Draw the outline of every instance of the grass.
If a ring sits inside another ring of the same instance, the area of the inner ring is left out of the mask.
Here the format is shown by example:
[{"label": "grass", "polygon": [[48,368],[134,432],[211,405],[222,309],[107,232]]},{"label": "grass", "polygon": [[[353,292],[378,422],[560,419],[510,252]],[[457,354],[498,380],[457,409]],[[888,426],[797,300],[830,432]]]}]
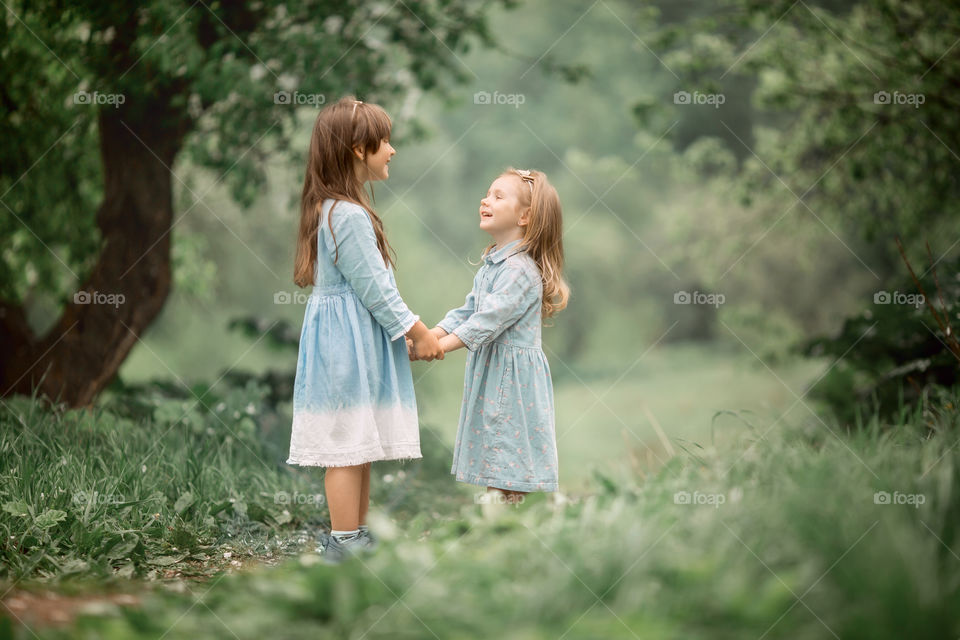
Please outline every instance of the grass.
[{"label": "grass", "polygon": [[[104,606],[64,626],[25,627],[0,620],[0,634],[15,638],[178,638],[209,637],[362,638],[481,637],[538,638],[652,637],[661,638],[944,638],[960,634],[960,447],[959,392],[937,396],[926,409],[904,413],[894,426],[871,420],[851,435],[811,417],[789,421],[765,435],[681,450],[655,469],[596,469],[588,496],[537,497],[488,518],[464,491],[445,493],[444,453],[430,450],[420,483],[407,482],[416,465],[408,465],[404,478],[380,486],[404,494],[388,513],[389,495],[381,495],[375,521],[384,543],[377,556],[330,568],[305,549],[274,566],[212,575],[203,585],[187,582],[181,593],[148,590],[136,606]],[[32,413],[33,426],[49,419],[45,441],[4,439],[4,492],[14,486],[33,511],[30,527],[37,541],[27,553],[5,546],[4,564],[20,568],[30,558],[85,541],[86,549],[98,549],[83,533],[81,523],[108,532],[125,528],[148,540],[146,557],[172,553],[170,533],[156,533],[148,512],[135,505],[97,510],[84,522],[82,508],[45,497],[59,486],[132,493],[137,499],[161,491],[163,525],[201,528],[225,493],[248,497],[278,489],[313,491],[295,475],[255,467],[253,455],[236,442],[166,441],[153,459],[158,479],[118,460],[142,453],[125,438],[111,438],[117,423],[97,429],[73,413],[48,417]],[[268,501],[247,500],[246,519],[231,510],[217,512],[208,535],[213,549],[231,539],[222,531],[292,533],[298,525],[263,522],[250,517],[252,503],[271,514],[282,513]],[[32,490],[9,468],[15,458],[30,460]],[[56,476],[55,467],[71,440],[78,452]],[[186,488],[198,498],[178,514],[176,503]],[[88,574],[103,576],[95,568],[109,552],[91,556]],[[6,528],[26,517],[7,511],[0,520]],[[309,519],[311,512],[288,507],[292,519]],[[67,425],[84,435],[56,436]],[[68,513],[64,519],[55,514],[40,520],[50,508]]]},{"label": "grass", "polygon": [[[262,390],[252,386],[245,389],[227,389],[222,395],[200,390],[202,402],[145,398],[112,398],[93,410],[64,411],[24,397],[5,400],[0,408],[0,577],[13,581],[25,578],[61,582],[72,579],[118,581],[130,578],[203,578],[247,557],[275,557],[302,547],[329,519],[323,495],[321,469],[294,469],[283,464],[287,450],[272,447],[260,435],[258,423],[267,419]],[[420,475],[435,470],[440,452],[427,463],[404,468],[401,463],[379,465],[378,473],[404,478],[404,482],[375,483],[373,501],[401,517],[417,509],[400,485],[421,483]],[[438,500],[454,491],[438,491]]]}]

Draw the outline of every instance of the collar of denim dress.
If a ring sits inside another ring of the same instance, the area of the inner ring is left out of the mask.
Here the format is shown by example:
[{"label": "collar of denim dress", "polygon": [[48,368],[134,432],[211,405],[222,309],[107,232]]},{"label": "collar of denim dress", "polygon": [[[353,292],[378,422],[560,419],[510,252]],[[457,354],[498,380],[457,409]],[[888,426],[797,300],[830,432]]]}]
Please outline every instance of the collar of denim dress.
[{"label": "collar of denim dress", "polygon": [[520,239],[509,242],[501,248],[493,248],[484,258],[485,262],[489,264],[501,262],[512,255],[522,250],[522,248],[518,246],[521,241]]}]

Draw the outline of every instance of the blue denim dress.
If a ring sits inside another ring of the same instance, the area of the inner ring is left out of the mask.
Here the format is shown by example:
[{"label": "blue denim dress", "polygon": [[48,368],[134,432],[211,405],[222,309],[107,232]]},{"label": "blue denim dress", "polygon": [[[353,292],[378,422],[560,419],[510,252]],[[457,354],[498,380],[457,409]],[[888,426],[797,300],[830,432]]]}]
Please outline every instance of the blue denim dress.
[{"label": "blue denim dress", "polygon": [[461,482],[516,491],[554,491],[558,489],[558,465],[554,419],[553,392],[549,366],[541,345],[541,316],[542,282],[540,272],[533,259],[518,247],[519,240],[487,252],[463,307],[449,311],[437,326],[460,337],[468,349],[463,397],[451,473]]},{"label": "blue denim dress", "polygon": [[327,223],[334,200],[323,201],[318,236],[318,256],[313,290],[306,303],[295,378],[289,464],[330,467],[355,465],[377,460],[421,458],[418,419],[410,364],[404,335],[418,319],[401,300],[392,269],[387,267],[377,247],[373,225],[366,211],[358,205],[340,200],[333,209],[332,222],[336,245]]}]

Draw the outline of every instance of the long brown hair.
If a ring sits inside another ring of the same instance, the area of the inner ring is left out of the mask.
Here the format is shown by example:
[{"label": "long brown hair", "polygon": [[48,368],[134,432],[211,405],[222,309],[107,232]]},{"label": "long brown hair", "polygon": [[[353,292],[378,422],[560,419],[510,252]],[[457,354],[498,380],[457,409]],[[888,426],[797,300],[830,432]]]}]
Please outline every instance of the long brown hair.
[{"label": "long brown hair", "polygon": [[[567,306],[570,294],[570,287],[563,277],[564,255],[563,246],[562,209],[558,194],[543,172],[536,170],[519,170],[510,166],[500,176],[513,175],[519,179],[518,199],[522,208],[530,207],[528,222],[523,228],[524,232],[520,244],[533,259],[539,269],[543,283],[542,316],[548,319]],[[495,246],[491,245],[484,250],[484,255]]]},{"label": "long brown hair", "polygon": [[[375,232],[378,248],[387,266],[395,265],[395,255],[386,238],[382,221],[371,205],[372,198],[365,192],[361,178],[357,175],[355,147],[361,149],[364,155],[377,153],[382,141],[390,139],[392,123],[384,109],[377,105],[358,101],[352,96],[347,96],[321,110],[316,120],[309,145],[307,165],[301,199],[301,211],[294,269],[294,283],[303,288],[314,284],[321,205],[325,199],[342,200],[357,204],[367,211]],[[333,235],[331,207],[328,223]],[[334,261],[338,261],[338,249]]]}]

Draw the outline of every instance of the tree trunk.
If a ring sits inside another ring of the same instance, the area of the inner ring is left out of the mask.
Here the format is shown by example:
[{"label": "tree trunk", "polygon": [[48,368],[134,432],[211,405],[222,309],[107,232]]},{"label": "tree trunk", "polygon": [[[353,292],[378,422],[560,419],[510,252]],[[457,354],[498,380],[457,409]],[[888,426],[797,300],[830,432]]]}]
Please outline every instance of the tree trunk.
[{"label": "tree trunk", "polygon": [[37,338],[28,326],[23,308],[0,304],[0,395],[37,392],[74,407],[88,405],[109,382],[140,336],[162,309],[171,287],[170,238],[172,207],[171,168],[187,129],[186,121],[164,105],[169,102],[154,97],[152,103],[101,109],[99,116],[100,139],[104,178],[104,198],[96,217],[102,237],[102,249],[97,263],[76,295],[71,295],[62,316],[45,337]]}]

